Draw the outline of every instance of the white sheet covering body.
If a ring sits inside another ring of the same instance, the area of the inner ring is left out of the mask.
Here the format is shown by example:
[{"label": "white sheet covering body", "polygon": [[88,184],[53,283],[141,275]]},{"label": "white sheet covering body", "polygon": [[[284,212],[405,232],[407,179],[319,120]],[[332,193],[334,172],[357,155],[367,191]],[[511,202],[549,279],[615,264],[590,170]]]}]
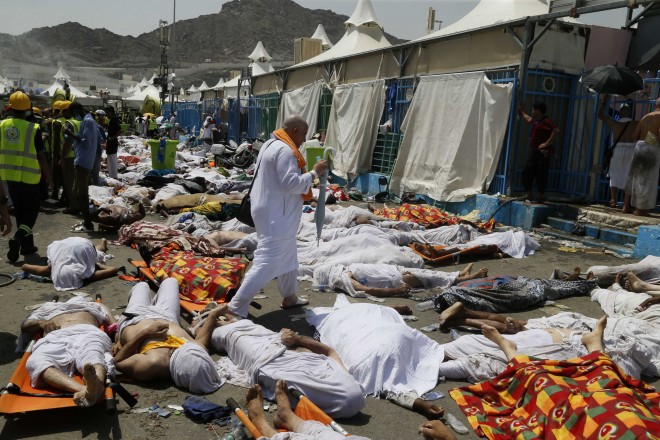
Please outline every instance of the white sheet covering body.
[{"label": "white sheet covering body", "polygon": [[609,287],[614,283],[615,278],[618,273],[626,273],[630,270],[642,280],[654,284],[660,283],[660,257],[649,255],[639,262],[635,263],[617,266],[594,266],[587,269],[587,273],[592,272],[597,279],[599,285]]},{"label": "white sheet covering body", "polygon": [[660,145],[656,144],[650,144],[644,141],[639,141],[636,145],[630,169],[630,177],[627,184],[626,191],[632,198],[631,204],[637,209],[644,210],[654,209],[657,203],[658,183],[660,172]]},{"label": "white sheet covering body", "polygon": [[317,328],[321,336],[321,342],[335,349],[353,377],[357,380],[369,395],[385,390],[395,392],[415,392],[421,395],[433,389],[437,383],[439,367],[444,358],[444,351],[440,345],[417,330],[410,328],[393,308],[369,304],[350,304],[346,296],[339,294],[333,308],[314,308],[306,312],[308,322]]},{"label": "white sheet covering body", "polygon": [[[261,437],[256,440],[342,440],[346,438],[345,436],[335,431],[330,427],[315,421],[304,421],[298,428],[297,432],[291,432],[279,433],[274,436],[269,438],[265,437]],[[368,438],[360,436],[351,436],[351,440],[369,440]]]},{"label": "white sheet covering body", "polygon": [[323,85],[322,80],[294,90],[283,92],[277,118],[277,127],[282,127],[284,120],[288,117],[295,115],[299,115],[303,117],[308,124],[308,133],[307,138],[309,139],[316,133],[318,117],[319,104]]},{"label": "white sheet covering body", "polygon": [[97,257],[97,252],[92,242],[87,239],[80,237],[68,237],[67,239],[55,241],[48,246],[47,251],[47,256],[51,269],[51,276],[55,289],[59,291],[74,290],[83,286],[84,280],[91,277],[94,273],[96,269]]},{"label": "white sheet covering body", "polygon": [[212,335],[212,344],[215,350],[227,352],[232,363],[222,362],[218,365],[237,370],[224,372],[231,376],[246,377],[249,385],[258,383],[262,386],[264,396],[268,399],[273,399],[275,395],[275,386],[278,380],[285,380],[289,386],[296,388],[317,404],[320,408],[333,417],[350,417],[358,413],[364,406],[363,392],[360,386],[347,371],[329,357],[313,353],[289,350],[282,344],[280,334],[247,320],[240,321],[216,328]]},{"label": "white sheet covering body", "polygon": [[383,110],[386,89],[384,79],[337,86],[334,92],[325,146],[335,148],[337,154],[333,157],[332,170],[334,174],[344,179],[348,179],[348,175],[358,175],[369,171],[378,132],[378,127]]},{"label": "white sheet covering body", "polygon": [[[427,195],[433,199],[454,202],[464,201],[466,197],[480,193],[488,187],[496,169],[506,130],[510,110],[512,85],[495,85],[486,78],[483,72],[422,77],[401,129],[405,133],[391,178],[391,190],[397,193],[408,191]],[[438,103],[452,104],[438,106]]]}]

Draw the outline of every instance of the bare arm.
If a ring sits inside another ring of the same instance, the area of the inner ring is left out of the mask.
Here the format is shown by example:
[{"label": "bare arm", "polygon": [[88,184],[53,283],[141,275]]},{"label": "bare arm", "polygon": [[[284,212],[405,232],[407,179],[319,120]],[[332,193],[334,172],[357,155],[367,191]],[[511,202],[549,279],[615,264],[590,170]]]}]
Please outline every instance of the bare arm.
[{"label": "bare arm", "polygon": [[289,348],[300,347],[309,350],[310,352],[326,356],[332,359],[347,372],[348,370],[336,351],[331,347],[327,345],[308,337],[302,336],[295,332],[289,329],[282,329],[281,333],[282,343]]},{"label": "bare arm", "polygon": [[228,312],[228,308],[227,304],[212,310],[209,314],[206,320],[202,326],[196,330],[195,341],[197,343],[208,351],[210,351],[211,345],[211,338],[213,332],[217,326],[218,318]]},{"label": "bare arm", "polygon": [[45,334],[60,328],[58,325],[50,321],[44,320],[25,320],[21,326],[21,331],[30,335],[34,335],[41,331]]},{"label": "bare arm", "polygon": [[519,108],[519,114],[523,120],[527,123],[532,123],[533,119],[531,116],[524,112],[522,105]]},{"label": "bare arm", "polygon": [[600,97],[600,104],[598,108],[597,117],[612,129],[616,126],[617,122],[608,115],[605,110],[607,108],[608,96],[609,95],[605,94]]},{"label": "bare arm", "polygon": [[120,363],[137,353],[145,339],[160,337],[165,337],[169,328],[168,324],[160,323],[154,323],[140,332],[137,337],[129,341],[118,350],[114,357],[114,361],[118,368]]}]

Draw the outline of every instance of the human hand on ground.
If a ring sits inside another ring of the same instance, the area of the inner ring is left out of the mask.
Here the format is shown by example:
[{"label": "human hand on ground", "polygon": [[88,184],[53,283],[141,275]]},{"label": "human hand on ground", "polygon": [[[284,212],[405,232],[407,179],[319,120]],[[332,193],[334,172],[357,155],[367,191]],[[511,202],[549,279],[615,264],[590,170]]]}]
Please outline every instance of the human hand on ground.
[{"label": "human hand on ground", "polygon": [[656,304],[660,301],[660,297],[653,297],[647,299],[637,306],[637,309],[640,311],[646,310],[649,307]]},{"label": "human hand on ground", "polygon": [[321,177],[325,172],[328,168],[328,164],[327,160],[321,160],[317,162],[316,162],[313,168],[314,171]]},{"label": "human hand on ground", "polygon": [[418,431],[423,437],[426,440],[437,440],[454,439],[456,438],[442,422],[438,420],[433,421],[425,422],[420,427]]},{"label": "human hand on ground", "polygon": [[286,347],[291,348],[297,346],[299,338],[298,334],[289,329],[284,328],[280,331],[282,344],[283,343]]}]

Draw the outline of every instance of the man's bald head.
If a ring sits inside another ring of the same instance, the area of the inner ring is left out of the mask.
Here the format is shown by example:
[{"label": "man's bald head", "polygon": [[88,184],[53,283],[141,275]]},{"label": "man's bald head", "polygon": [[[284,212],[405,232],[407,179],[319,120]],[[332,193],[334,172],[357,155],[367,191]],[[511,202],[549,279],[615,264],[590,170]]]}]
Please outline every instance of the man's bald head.
[{"label": "man's bald head", "polygon": [[300,147],[305,141],[307,137],[308,125],[306,121],[302,116],[298,115],[294,115],[285,119],[282,127],[287,133],[295,143],[297,147]]}]

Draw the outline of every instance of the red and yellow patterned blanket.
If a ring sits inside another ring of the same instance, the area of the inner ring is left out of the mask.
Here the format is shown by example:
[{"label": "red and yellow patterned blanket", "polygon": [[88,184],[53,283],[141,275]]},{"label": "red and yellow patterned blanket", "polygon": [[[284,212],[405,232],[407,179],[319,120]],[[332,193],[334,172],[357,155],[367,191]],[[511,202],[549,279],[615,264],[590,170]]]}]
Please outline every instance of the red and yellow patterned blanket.
[{"label": "red and yellow patterned blanket", "polygon": [[181,299],[199,303],[207,303],[212,301],[221,302],[226,302],[229,293],[238,289],[242,281],[248,264],[248,260],[237,258],[218,258],[195,255],[194,252],[165,248],[154,255],[150,263],[150,268],[157,280],[161,281],[169,277],[175,278],[179,282]]},{"label": "red and yellow patterned blanket", "polygon": [[[378,216],[398,221],[410,222],[418,224],[427,229],[430,229],[462,223],[462,219],[448,214],[436,207],[426,204],[410,204],[404,203],[399,206],[391,208],[385,207],[381,209],[376,209],[372,212]],[[487,231],[491,231],[495,223],[494,219],[484,224],[477,224],[477,226]]]},{"label": "red and yellow patterned blanket", "polygon": [[590,439],[660,439],[660,395],[652,387],[625,374],[608,356],[601,352],[594,352],[583,357],[564,361],[541,360],[522,355],[514,357],[505,371],[493,379],[470,386],[453,389],[450,394],[460,407],[477,433],[490,439],[556,439],[567,440]]}]

